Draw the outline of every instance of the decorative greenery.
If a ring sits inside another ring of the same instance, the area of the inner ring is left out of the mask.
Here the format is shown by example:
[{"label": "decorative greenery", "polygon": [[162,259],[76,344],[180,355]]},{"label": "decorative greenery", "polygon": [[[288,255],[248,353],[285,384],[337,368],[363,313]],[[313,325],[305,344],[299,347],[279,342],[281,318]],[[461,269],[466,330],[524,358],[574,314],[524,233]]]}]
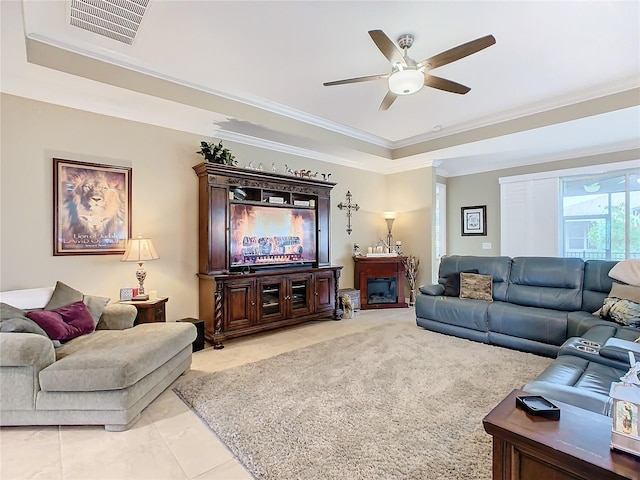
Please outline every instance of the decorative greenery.
[{"label": "decorative greenery", "polygon": [[228,149],[224,148],[221,141],[217,144],[201,141],[200,146],[201,146],[201,150],[197,152],[203,156],[207,162],[230,165],[237,165],[235,158]]},{"label": "decorative greenery", "polygon": [[409,303],[411,306],[415,304],[416,285],[418,274],[418,269],[420,261],[416,256],[410,255],[402,261],[405,268],[405,276],[408,282],[410,289],[410,298]]}]

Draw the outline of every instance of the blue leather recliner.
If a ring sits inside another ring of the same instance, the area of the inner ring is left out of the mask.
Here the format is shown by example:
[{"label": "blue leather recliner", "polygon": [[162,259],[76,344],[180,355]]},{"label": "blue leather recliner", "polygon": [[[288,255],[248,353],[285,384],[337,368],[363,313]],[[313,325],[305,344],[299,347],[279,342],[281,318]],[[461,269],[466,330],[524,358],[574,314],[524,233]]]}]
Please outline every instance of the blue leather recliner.
[{"label": "blue leather recliner", "polygon": [[[486,343],[557,358],[538,378],[522,387],[526,391],[542,395],[606,415],[610,414],[609,386],[629,369],[625,349],[636,349],[634,342],[640,335],[640,330],[611,322],[592,314],[600,308],[611,289],[613,281],[607,274],[617,262],[553,257],[457,256],[443,257],[440,266],[438,284],[420,287],[415,306],[417,324],[423,328]],[[448,275],[477,268],[478,273],[492,276],[493,302],[443,295]]]}]

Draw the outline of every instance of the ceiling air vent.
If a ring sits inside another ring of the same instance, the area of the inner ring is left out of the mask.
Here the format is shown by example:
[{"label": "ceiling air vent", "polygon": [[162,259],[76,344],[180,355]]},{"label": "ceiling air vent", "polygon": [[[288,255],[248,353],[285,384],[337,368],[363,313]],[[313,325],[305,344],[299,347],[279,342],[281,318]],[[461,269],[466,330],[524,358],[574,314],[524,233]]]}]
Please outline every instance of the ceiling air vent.
[{"label": "ceiling air vent", "polygon": [[150,0],[70,0],[70,24],[83,29],[129,45],[133,43],[144,14]]}]

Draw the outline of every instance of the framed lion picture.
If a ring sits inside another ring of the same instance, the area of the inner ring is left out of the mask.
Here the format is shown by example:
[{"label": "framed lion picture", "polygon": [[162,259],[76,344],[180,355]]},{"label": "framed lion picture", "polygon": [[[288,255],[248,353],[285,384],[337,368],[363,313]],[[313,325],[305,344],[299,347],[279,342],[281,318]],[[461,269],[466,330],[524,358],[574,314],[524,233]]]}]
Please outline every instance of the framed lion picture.
[{"label": "framed lion picture", "polygon": [[128,167],[105,165],[53,158],[54,206],[54,255],[124,254],[126,242],[131,235],[131,185],[132,169]]}]

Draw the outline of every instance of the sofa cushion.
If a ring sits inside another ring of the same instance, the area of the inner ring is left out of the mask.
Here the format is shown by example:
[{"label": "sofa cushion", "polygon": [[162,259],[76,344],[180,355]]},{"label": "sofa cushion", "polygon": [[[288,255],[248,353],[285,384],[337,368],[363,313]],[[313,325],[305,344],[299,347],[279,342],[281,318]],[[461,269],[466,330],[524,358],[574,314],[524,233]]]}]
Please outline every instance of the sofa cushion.
[{"label": "sofa cushion", "polygon": [[53,340],[57,340],[66,341],[91,332],[94,330],[95,326],[90,313],[85,304],[81,300],[74,303],[53,310],[31,311],[26,315],[38,324],[47,334]]},{"label": "sofa cushion", "polygon": [[[602,312],[602,308],[605,302],[608,297],[613,297],[617,298],[630,300],[637,303],[640,303],[640,287],[617,283],[613,282],[609,294],[603,294],[601,303],[598,309],[592,314],[600,317]],[[584,304],[583,309],[584,311]]]},{"label": "sofa cushion", "polygon": [[59,340],[54,340],[50,339],[46,332],[35,322],[26,316],[26,312],[18,308],[0,302],[0,332],[9,333],[31,333],[46,337],[52,343],[55,348],[58,348],[61,344]]},{"label": "sofa cushion", "polygon": [[492,277],[488,275],[484,275],[469,273],[460,273],[460,298],[466,298],[482,300],[491,302],[493,301],[492,294]]},{"label": "sofa cushion", "polygon": [[143,324],[124,330],[100,330],[73,340],[65,344],[56,351],[57,361],[39,373],[41,389],[48,391],[86,391],[115,390],[129,387],[171,359],[179,352],[194,341],[198,332],[192,323],[168,322]]},{"label": "sofa cushion", "polygon": [[459,297],[460,293],[461,273],[469,273],[478,274],[478,269],[470,269],[458,272],[453,272],[446,275],[446,280],[444,284],[444,290],[443,295],[455,297]]},{"label": "sofa cushion", "polygon": [[618,263],[615,261],[593,260],[587,260],[584,266],[584,272],[582,300],[582,310],[593,313],[602,306],[604,299],[611,290],[614,283],[607,273]]},{"label": "sofa cushion", "polygon": [[106,297],[95,296],[91,295],[83,295],[82,301],[87,307],[91,315],[94,322],[94,326],[98,324],[103,314],[110,299]]},{"label": "sofa cushion", "polygon": [[611,321],[605,320],[591,313],[583,311],[577,311],[573,312],[567,312],[567,338],[574,337],[582,337],[589,331],[597,326],[602,326],[613,332],[609,336],[613,335],[619,326]]},{"label": "sofa cushion", "polygon": [[630,285],[626,285],[617,283],[613,283],[610,291],[607,297],[613,297],[630,300],[637,303],[640,303],[640,287]]},{"label": "sofa cushion", "polygon": [[59,281],[57,281],[52,295],[44,309],[45,310],[54,310],[60,307],[63,307],[79,301],[83,301],[83,293]]},{"label": "sofa cushion", "polygon": [[607,297],[604,302],[600,316],[605,319],[611,320],[619,324],[633,327],[640,328],[640,303],[634,302],[630,300],[613,297]]},{"label": "sofa cushion", "polygon": [[621,261],[612,268],[609,273],[610,277],[624,283],[636,286],[640,286],[640,259],[626,259]]},{"label": "sofa cushion", "polygon": [[443,295],[444,293],[444,286],[440,284],[436,284],[432,285],[422,285],[419,287],[419,291],[424,294],[434,296]]},{"label": "sofa cushion", "polygon": [[575,311],[581,309],[584,262],[578,258],[536,257],[517,257],[513,259],[507,294],[507,301],[514,304],[566,311]]},{"label": "sofa cushion", "polygon": [[556,310],[532,307],[524,307],[503,302],[488,303],[488,313],[489,331],[558,346],[566,340],[567,322],[567,313]]},{"label": "sofa cushion", "polygon": [[581,358],[570,355],[561,355],[534,380],[523,386],[522,390],[530,393],[542,395],[550,399],[574,405],[600,414],[609,415],[611,404],[609,393],[611,382],[618,382],[624,371],[613,367],[600,364]]},{"label": "sofa cushion", "polygon": [[511,266],[511,258],[504,256],[466,256],[452,255],[446,256],[441,259],[439,270],[439,283],[444,284],[448,274],[465,270],[477,269],[479,274],[488,275],[492,276],[493,284],[493,300],[506,301],[507,284],[509,277]]},{"label": "sofa cushion", "polygon": [[489,302],[469,299],[462,299],[454,297],[440,296],[419,295],[416,299],[415,309],[417,317],[433,320],[446,324],[453,325],[483,332],[488,332],[487,309]]},{"label": "sofa cushion", "polygon": [[0,332],[25,333],[32,333],[48,337],[46,332],[35,322],[27,317],[24,311],[4,303],[0,303]]},{"label": "sofa cushion", "polygon": [[84,302],[88,309],[94,322],[94,327],[97,325],[110,299],[106,297],[102,297],[89,295],[85,295],[81,292],[59,281],[57,281],[52,295],[43,310],[54,310],[71,304],[80,301]]}]

